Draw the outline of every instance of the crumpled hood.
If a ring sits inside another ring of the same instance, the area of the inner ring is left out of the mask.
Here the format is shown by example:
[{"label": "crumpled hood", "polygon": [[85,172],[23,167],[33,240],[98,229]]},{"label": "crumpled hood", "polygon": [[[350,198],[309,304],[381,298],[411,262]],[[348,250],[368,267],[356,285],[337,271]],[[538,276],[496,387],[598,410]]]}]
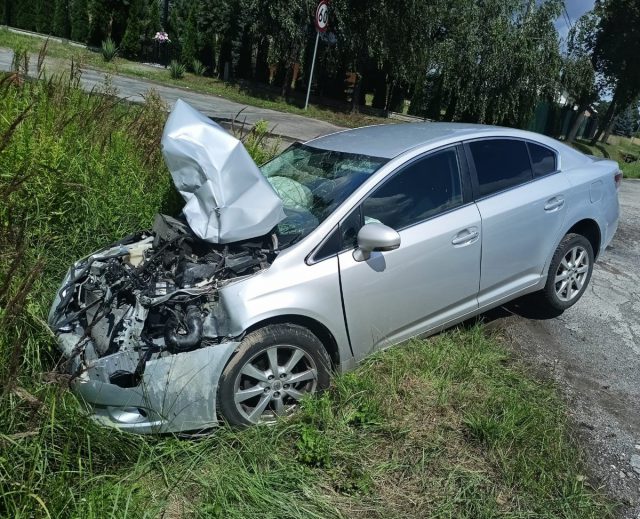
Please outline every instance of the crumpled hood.
[{"label": "crumpled hood", "polygon": [[232,136],[220,126],[181,100],[177,100],[165,126],[162,139],[162,152],[176,187],[186,201],[183,212],[190,227],[199,238],[214,243],[226,243],[249,239],[266,234],[285,217],[282,201],[258,168],[240,141]]}]

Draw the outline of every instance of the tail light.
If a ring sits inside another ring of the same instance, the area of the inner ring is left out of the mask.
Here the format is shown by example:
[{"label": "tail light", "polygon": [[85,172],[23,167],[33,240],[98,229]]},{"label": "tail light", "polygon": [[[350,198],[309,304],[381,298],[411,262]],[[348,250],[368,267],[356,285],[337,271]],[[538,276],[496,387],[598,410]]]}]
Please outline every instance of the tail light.
[{"label": "tail light", "polygon": [[614,178],[615,182],[616,189],[619,189],[622,182],[623,174],[621,170],[618,170],[615,174]]}]

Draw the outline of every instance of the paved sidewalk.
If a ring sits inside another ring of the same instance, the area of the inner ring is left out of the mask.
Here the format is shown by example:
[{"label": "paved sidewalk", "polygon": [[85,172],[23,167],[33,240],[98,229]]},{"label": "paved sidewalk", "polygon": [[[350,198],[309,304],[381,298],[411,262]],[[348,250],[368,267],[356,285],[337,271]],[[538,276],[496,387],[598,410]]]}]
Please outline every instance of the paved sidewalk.
[{"label": "paved sidewalk", "polygon": [[[155,89],[171,108],[179,97],[216,121],[230,121],[244,108],[240,117],[241,122],[245,120],[248,126],[260,120],[266,120],[269,124],[269,129],[272,134],[289,141],[306,141],[322,135],[341,130],[342,128],[326,122],[298,115],[236,103],[218,96],[194,92],[185,89],[168,86],[138,78],[118,75],[110,75],[94,69],[84,68],[81,79],[82,86],[89,91],[94,88],[103,86],[107,77],[110,76],[110,86],[117,88],[117,96],[136,102],[141,102],[145,93],[151,89]],[[10,49],[0,48],[0,70],[8,71],[11,67],[12,53]],[[48,58],[45,62],[45,68],[56,69],[56,61]],[[37,54],[31,55],[31,63],[37,63]],[[57,61],[57,68],[61,67]]]}]

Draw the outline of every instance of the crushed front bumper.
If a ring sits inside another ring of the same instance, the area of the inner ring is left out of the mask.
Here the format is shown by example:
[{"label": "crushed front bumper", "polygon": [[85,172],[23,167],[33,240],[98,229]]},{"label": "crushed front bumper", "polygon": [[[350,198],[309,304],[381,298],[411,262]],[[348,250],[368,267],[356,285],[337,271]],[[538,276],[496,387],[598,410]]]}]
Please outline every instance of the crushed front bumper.
[{"label": "crushed front bumper", "polygon": [[[138,353],[130,351],[119,352],[83,364],[80,355],[74,355],[69,360],[69,372],[81,374],[73,379],[70,385],[74,391],[88,406],[93,418],[101,424],[140,434],[197,431],[213,427],[218,424],[216,413],[216,397],[219,378],[226,364],[238,346],[240,342],[225,342],[187,352],[170,355],[147,361],[143,375],[138,385],[134,387],[121,387],[108,381],[116,371],[134,371],[138,363]],[[59,339],[61,349],[66,350],[70,342],[80,338],[75,334],[61,333]]]}]

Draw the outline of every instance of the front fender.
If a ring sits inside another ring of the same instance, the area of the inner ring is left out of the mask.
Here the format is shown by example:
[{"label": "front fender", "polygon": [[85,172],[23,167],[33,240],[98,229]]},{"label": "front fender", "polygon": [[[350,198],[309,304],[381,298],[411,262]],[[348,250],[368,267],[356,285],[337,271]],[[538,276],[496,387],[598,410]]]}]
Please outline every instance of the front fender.
[{"label": "front fender", "polygon": [[220,303],[224,309],[228,322],[228,335],[237,336],[258,323],[281,316],[294,315],[312,319],[326,327],[333,336],[338,346],[341,363],[348,362],[352,355],[349,343],[342,306],[337,256],[311,265],[302,262],[294,265],[278,266],[278,260],[268,269],[258,274],[219,288]]}]

